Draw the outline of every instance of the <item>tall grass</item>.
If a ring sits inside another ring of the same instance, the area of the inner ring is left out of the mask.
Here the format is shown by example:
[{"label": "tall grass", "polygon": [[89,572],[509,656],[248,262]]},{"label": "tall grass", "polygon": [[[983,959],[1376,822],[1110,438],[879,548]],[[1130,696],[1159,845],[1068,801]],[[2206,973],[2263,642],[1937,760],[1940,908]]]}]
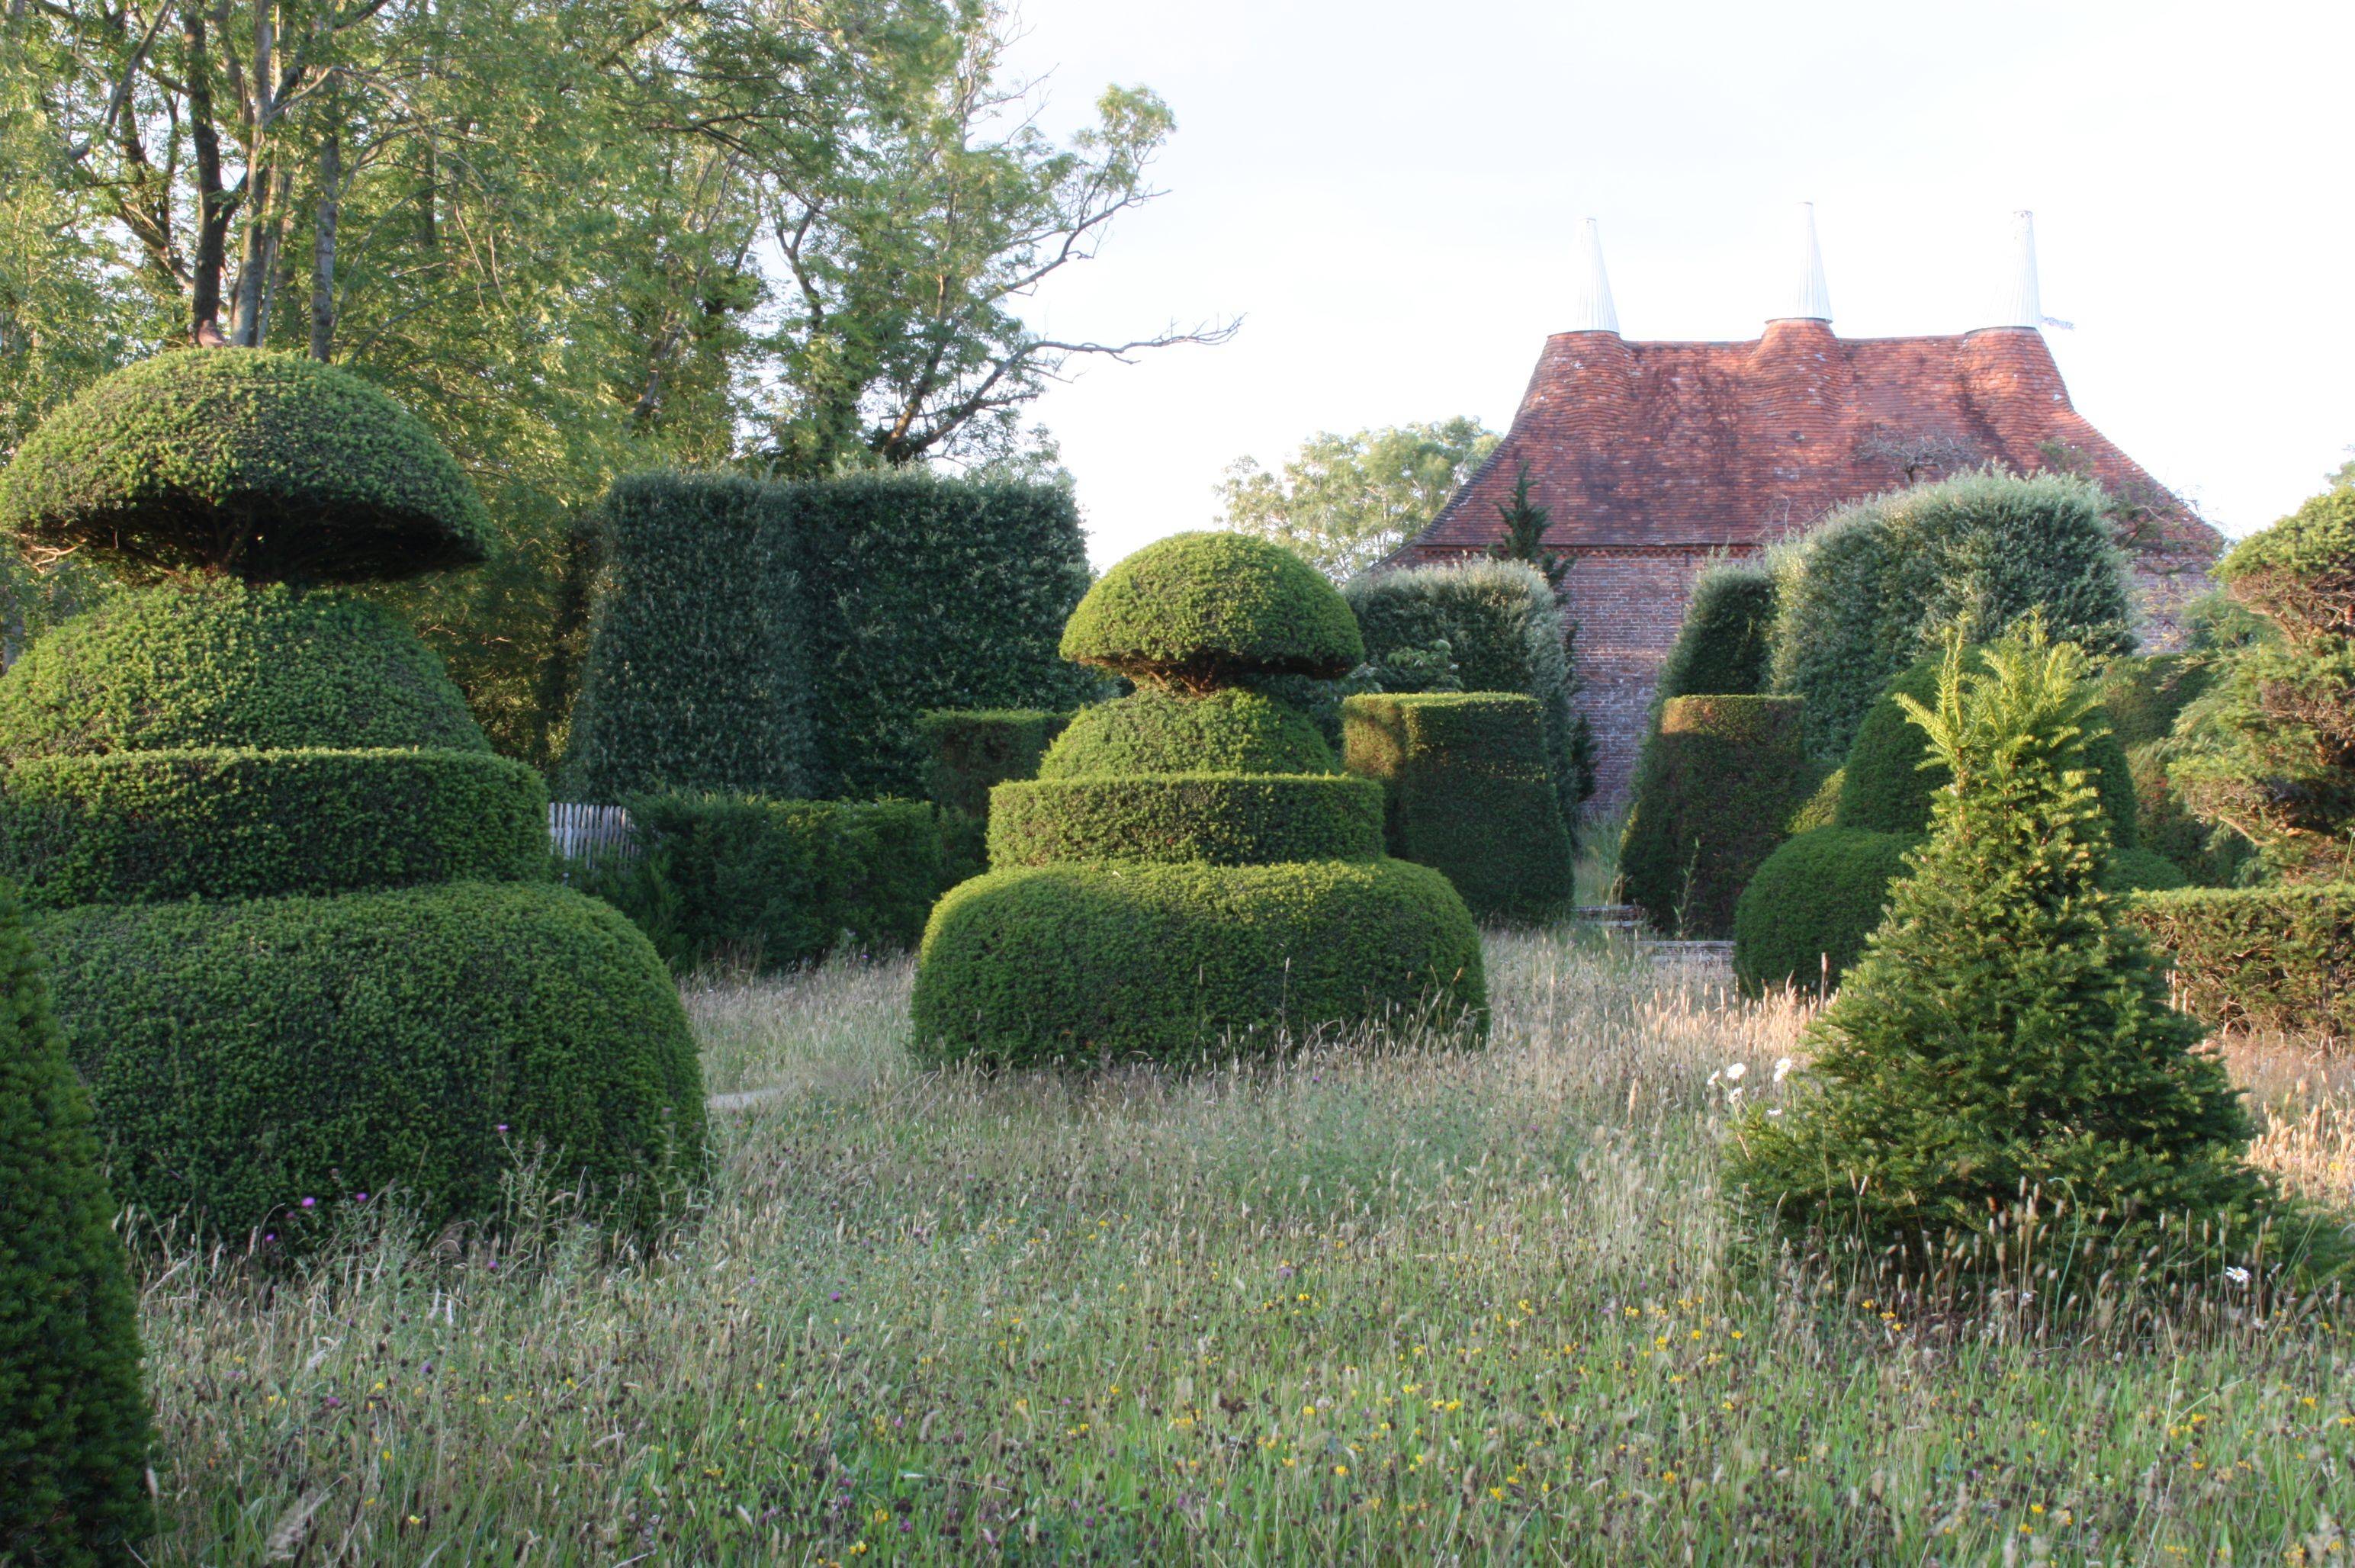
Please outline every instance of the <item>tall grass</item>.
[{"label": "tall grass", "polygon": [[[657,1255],[606,1255],[555,1217],[521,1216],[506,1251],[463,1251],[385,1222],[291,1280],[218,1256],[155,1259],[144,1312],[161,1428],[165,1563],[1096,1562],[2343,1562],[2339,1521],[2355,1516],[2355,1414],[2337,1304],[2255,1304],[2220,1279],[2151,1327],[1892,1302],[1865,1281],[1738,1233],[1717,1184],[1729,1100],[1768,1096],[1808,1014],[1799,1002],[1742,1003],[1702,971],[1657,971],[1628,948],[1541,935],[1493,939],[1497,1030],[1485,1051],[1411,1035],[1321,1042],[1291,1061],[1197,1073],[990,1078],[917,1073],[901,1052],[907,965],[837,963],[783,980],[689,988],[715,1090],[733,1095],[709,1204]],[[2345,1076],[2279,1043],[2244,1064],[2275,1115],[2259,1154],[2300,1187],[2346,1204],[2355,1112]]]}]

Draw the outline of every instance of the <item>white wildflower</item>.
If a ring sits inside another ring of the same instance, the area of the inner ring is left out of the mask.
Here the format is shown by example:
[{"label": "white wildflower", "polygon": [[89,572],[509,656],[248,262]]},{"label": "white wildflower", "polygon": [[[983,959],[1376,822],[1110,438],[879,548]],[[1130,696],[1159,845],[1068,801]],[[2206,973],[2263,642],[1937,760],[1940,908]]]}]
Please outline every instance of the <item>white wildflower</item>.
[{"label": "white wildflower", "polygon": [[1774,1081],[1778,1084],[1785,1079],[1794,1065],[1793,1061],[1790,1057],[1785,1056],[1778,1059],[1774,1068]]},{"label": "white wildflower", "polygon": [[2251,1278],[2250,1271],[2244,1267],[2237,1266],[2227,1266],[2224,1272],[2226,1278],[2237,1285],[2245,1285]]},{"label": "white wildflower", "polygon": [[1722,1071],[1727,1082],[1737,1083],[1746,1073],[1746,1063],[1736,1061],[1727,1065]]}]

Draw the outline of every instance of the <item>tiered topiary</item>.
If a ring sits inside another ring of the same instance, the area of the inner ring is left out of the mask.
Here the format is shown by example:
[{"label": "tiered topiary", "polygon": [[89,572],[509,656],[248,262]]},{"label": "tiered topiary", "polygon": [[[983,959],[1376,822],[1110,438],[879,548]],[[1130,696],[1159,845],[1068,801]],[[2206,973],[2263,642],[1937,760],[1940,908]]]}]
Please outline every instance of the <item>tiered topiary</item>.
[{"label": "tiered topiary", "polygon": [[2082,652],[2032,634],[2006,639],[1974,674],[1953,646],[1933,706],[1909,707],[1954,783],[1936,796],[1931,829],[1855,974],[1814,1029],[1815,1060],[1796,1080],[1790,1104],[1751,1115],[1736,1143],[1741,1183],[1782,1228],[1854,1239],[1878,1261],[1910,1275],[1960,1269],[2025,1280],[2032,1262],[2040,1292],[2105,1289],[2117,1276],[2213,1273],[2220,1265],[2263,1264],[2289,1238],[2267,1234],[2286,1211],[2243,1155],[2253,1126],[2220,1059],[2199,1051],[2203,1028],[2169,1008],[2165,971],[2102,884],[2110,834],[2090,779],[2085,741],[2094,723]]},{"label": "tiered topiary", "polygon": [[73,1074],[51,1014],[47,986],[24,932],[13,894],[0,887],[0,1563],[54,1564],[129,1563],[151,1520],[144,1479],[149,1422],[141,1385],[135,1301],[93,1134],[89,1093]]},{"label": "tiered topiary", "polygon": [[691,1035],[660,959],[615,911],[546,881],[545,786],[528,769],[493,756],[438,662],[397,619],[318,585],[401,577],[480,559],[486,526],[471,485],[422,424],[351,373],[278,355],[187,350],[101,380],[29,438],[0,483],[0,515],[31,553],[76,548],[151,584],[56,630],[0,680],[0,857],[49,914],[37,923],[72,1061],[91,1089],[119,1198],[236,1238],[254,1230],[292,1243],[346,1198],[398,1190],[429,1224],[485,1214],[515,1160],[533,1157],[625,1222],[651,1221],[676,1202],[701,1159],[702,1100]]},{"label": "tiered topiary", "polygon": [[1515,925],[1538,924],[1565,914],[1573,901],[1574,855],[1546,763],[1540,711],[1533,699],[1516,694],[1478,692],[1352,696],[1344,702],[1344,760],[1351,771],[1383,783],[1385,802],[1385,838],[1391,854],[1443,871],[1479,920]]},{"label": "tiered topiary", "polygon": [[993,870],[951,891],[935,909],[924,938],[913,999],[916,1049],[926,1060],[1013,1065],[1095,1061],[1132,1055],[1178,1061],[1276,1045],[1318,1029],[1405,1015],[1485,1026],[1485,990],[1477,933],[1461,899],[1438,871],[1382,857],[1380,787],[1342,773],[1329,747],[1304,716],[1236,683],[1261,675],[1338,676],[1362,660],[1362,644],[1347,605],[1311,567],[1280,548],[1239,535],[1201,533],[1167,539],[1118,563],[1080,604],[1064,631],[1063,654],[1135,680],[1135,695],[1082,710],[1046,752],[1036,781],[1002,783],[993,791],[989,834]]}]

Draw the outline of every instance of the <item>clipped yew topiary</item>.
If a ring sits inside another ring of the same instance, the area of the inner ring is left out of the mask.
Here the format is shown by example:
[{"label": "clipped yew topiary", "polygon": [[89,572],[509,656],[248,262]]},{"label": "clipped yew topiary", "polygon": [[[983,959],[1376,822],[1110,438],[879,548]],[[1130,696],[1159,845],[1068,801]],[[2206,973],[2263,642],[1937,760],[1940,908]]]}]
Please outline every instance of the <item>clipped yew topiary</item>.
[{"label": "clipped yew topiary", "polygon": [[116,1208],[103,1179],[88,1092],[72,1071],[52,1017],[48,985],[23,930],[14,894],[0,885],[0,1562],[32,1564],[128,1563],[153,1522],[144,1479],[150,1421],[141,1384],[136,1306],[123,1245],[111,1226]]},{"label": "clipped yew topiary", "polygon": [[1045,751],[1071,721],[1071,713],[1039,709],[943,709],[920,713],[916,724],[927,748],[926,793],[937,813],[943,843],[943,871],[949,885],[965,880],[987,868],[986,838],[991,791],[997,783],[1034,777]]},{"label": "clipped yew topiary", "polygon": [[0,528],[16,536],[29,554],[77,552],[135,579],[196,571],[256,581],[348,582],[400,578],[481,562],[490,541],[489,519],[472,483],[423,422],[353,371],[286,353],[190,351],[164,353],[102,379],[52,414],[26,440],[0,484]]},{"label": "clipped yew topiary", "polygon": [[1735,903],[1732,926],[1734,973],[1741,987],[1753,993],[1789,985],[1822,989],[1836,986],[1863,951],[1866,938],[1881,923],[1891,886],[1904,872],[1905,857],[1917,841],[1907,836],[1823,826],[1794,835],[1758,867]]},{"label": "clipped yew topiary", "polygon": [[2220,1060],[2199,1051],[2203,1027],[2170,1008],[2163,968],[2102,884],[2110,836],[2089,774],[2083,740],[2093,717],[2082,651],[2030,631],[1990,648],[1983,674],[1966,670],[1959,644],[1951,646],[1934,706],[1911,708],[1955,784],[1936,798],[1932,830],[1840,996],[1811,1029],[1815,1052],[1777,1115],[1753,1112],[1734,1144],[1739,1182],[1781,1228],[1850,1239],[1900,1272],[1918,1275],[1941,1268],[2019,1275],[2032,1260],[2077,1257],[2068,1281],[2193,1272],[2271,1260],[2269,1226],[2285,1212],[2264,1178],[2243,1158],[2253,1125]]},{"label": "clipped yew topiary", "polygon": [[1534,700],[1519,694],[1481,693],[1354,695],[1344,703],[1344,750],[1349,769],[1382,784],[1388,848],[1397,857],[1442,870],[1477,919],[1507,924],[1536,924],[1563,914],[1573,902],[1573,853],[1547,768],[1540,709]]},{"label": "clipped yew topiary", "polygon": [[1807,763],[1802,744],[1803,703],[1796,698],[1728,695],[1677,697],[1667,702],[1624,834],[1619,859],[1628,901],[1644,910],[1656,928],[1684,938],[1718,940],[1732,935],[1735,902],[1754,872],[1783,839],[1789,816],[1818,784],[1817,773]]},{"label": "clipped yew topiary", "polygon": [[2127,913],[2173,961],[2178,999],[2184,1008],[2213,1029],[2267,1030],[2339,1041],[2355,1039],[2355,885],[2331,883],[2232,889],[2182,889],[2132,900]]},{"label": "clipped yew topiary", "polygon": [[1662,662],[1654,698],[1655,710],[1670,699],[1690,695],[1754,694],[1766,690],[1771,675],[1771,642],[1776,604],[1774,581],[1770,571],[1757,561],[1717,560],[1696,575],[1678,635]]},{"label": "clipped yew topiary", "polygon": [[1307,1032],[1390,1018],[1485,1028],[1485,991],[1476,930],[1460,898],[1437,871],[1380,856],[1380,789],[1371,782],[1340,774],[1329,748],[1302,714],[1234,683],[1263,674],[1337,673],[1362,656],[1346,604],[1315,571],[1278,547],[1238,535],[1185,535],[1148,548],[1114,567],[1073,614],[1064,649],[1136,680],[1136,694],[1081,712],[1042,758],[1038,780],[1000,783],[992,793],[990,871],[951,891],[933,911],[922,942],[912,1004],[917,1054],[928,1061],[1020,1066],[1095,1062],[1129,1055],[1182,1062],[1231,1051],[1276,1049]]}]

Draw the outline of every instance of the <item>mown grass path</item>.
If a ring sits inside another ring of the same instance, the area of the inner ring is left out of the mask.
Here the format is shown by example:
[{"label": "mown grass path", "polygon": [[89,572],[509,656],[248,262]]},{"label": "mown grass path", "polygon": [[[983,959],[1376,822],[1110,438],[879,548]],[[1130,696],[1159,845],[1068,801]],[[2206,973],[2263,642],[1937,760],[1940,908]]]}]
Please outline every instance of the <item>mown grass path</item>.
[{"label": "mown grass path", "polygon": [[[1717,1184],[1729,1090],[1767,1098],[1805,1019],[1791,1004],[1746,1005],[1613,949],[1537,936],[1491,941],[1498,1028],[1486,1051],[1387,1039],[1316,1050],[1280,1068],[994,1080],[917,1074],[901,1053],[907,966],[835,965],[783,982],[690,988],[715,1093],[776,1090],[718,1118],[721,1157],[708,1206],[657,1257],[603,1257],[549,1216],[500,1254],[364,1236],[302,1279],[271,1281],[229,1260],[159,1261],[146,1290],[145,1330],[161,1414],[165,1563],[538,1563],[2116,1562],[2345,1562],[2341,1522],[2355,1518],[2355,1383],[2336,1306],[2254,1304],[2228,1279],[2198,1287],[2153,1327],[2050,1317],[2032,1301],[1928,1317],[1737,1233]],[[2279,1115],[2259,1154],[2302,1186],[2346,1200],[2355,1172],[2355,1109],[2327,1067],[2286,1046],[2243,1065]]]}]

